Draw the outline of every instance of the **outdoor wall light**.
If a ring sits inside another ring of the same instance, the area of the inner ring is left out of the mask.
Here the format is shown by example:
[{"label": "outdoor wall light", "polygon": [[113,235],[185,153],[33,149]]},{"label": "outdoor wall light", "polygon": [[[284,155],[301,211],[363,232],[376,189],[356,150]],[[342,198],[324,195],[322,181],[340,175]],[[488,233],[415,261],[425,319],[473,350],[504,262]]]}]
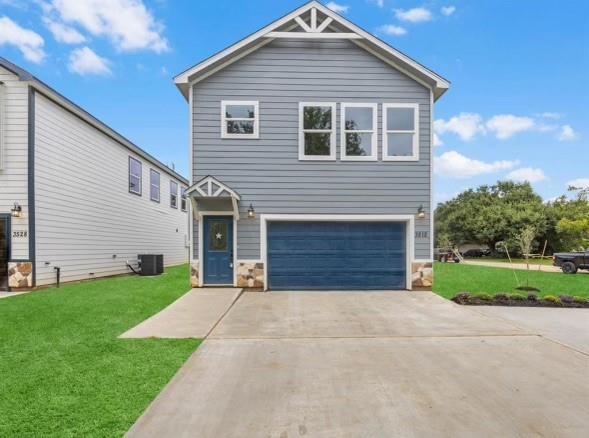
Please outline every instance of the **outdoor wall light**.
[{"label": "outdoor wall light", "polygon": [[250,205],[247,212],[248,214],[248,218],[252,219],[255,218],[255,210],[253,206],[254,205],[250,203]]},{"label": "outdoor wall light", "polygon": [[417,212],[417,218],[422,219],[423,219],[427,216],[426,215],[423,204],[419,206]]},{"label": "outdoor wall light", "polygon": [[22,207],[16,202],[15,202],[13,207],[11,210],[11,216],[15,218],[20,218],[22,213]]}]

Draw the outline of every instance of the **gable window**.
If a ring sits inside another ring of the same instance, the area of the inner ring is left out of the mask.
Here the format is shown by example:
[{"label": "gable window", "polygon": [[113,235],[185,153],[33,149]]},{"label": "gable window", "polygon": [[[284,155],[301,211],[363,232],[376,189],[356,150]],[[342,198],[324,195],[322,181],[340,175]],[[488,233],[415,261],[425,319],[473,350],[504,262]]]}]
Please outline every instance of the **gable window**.
[{"label": "gable window", "polygon": [[335,160],[336,156],[336,136],[335,132],[336,124],[336,104],[332,103],[304,102],[299,104],[299,160]]},{"label": "gable window", "polygon": [[160,173],[152,169],[150,169],[150,198],[151,200],[156,202],[160,202]]},{"label": "gable window", "polygon": [[178,184],[174,181],[170,181],[170,206],[177,209],[178,207]]},{"label": "gable window", "polygon": [[187,201],[186,188],[181,188],[181,210],[183,211],[187,211]]},{"label": "gable window", "polygon": [[221,134],[222,138],[239,138],[243,139],[254,138],[259,138],[259,102],[255,101],[221,101]]},{"label": "gable window", "polygon": [[341,159],[358,161],[377,160],[377,104],[349,103],[341,103]]},{"label": "gable window", "polygon": [[141,195],[142,193],[142,165],[140,161],[132,157],[129,157],[129,192],[134,194]]},{"label": "gable window", "polygon": [[383,104],[383,161],[415,161],[419,160],[419,104]]}]

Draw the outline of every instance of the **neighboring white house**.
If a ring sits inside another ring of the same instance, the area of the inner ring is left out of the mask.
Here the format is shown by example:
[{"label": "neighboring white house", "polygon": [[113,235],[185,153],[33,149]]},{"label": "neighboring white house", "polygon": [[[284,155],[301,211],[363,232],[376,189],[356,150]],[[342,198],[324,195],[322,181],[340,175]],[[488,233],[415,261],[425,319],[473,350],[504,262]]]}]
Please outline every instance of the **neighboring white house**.
[{"label": "neighboring white house", "polygon": [[188,184],[187,180],[24,70],[0,57],[0,290],[36,287],[56,283],[56,268],[60,268],[62,281],[75,281],[130,272],[126,261],[136,262],[138,253],[164,254],[165,266],[187,263],[188,259],[188,209],[184,191]]}]

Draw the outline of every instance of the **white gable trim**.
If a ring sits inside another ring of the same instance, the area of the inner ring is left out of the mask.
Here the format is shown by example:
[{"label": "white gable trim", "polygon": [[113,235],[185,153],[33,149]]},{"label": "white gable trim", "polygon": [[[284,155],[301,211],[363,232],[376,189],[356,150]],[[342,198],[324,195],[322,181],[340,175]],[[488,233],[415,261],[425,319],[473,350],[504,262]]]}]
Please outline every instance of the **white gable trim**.
[{"label": "white gable trim", "polygon": [[[434,95],[438,97],[451,86],[448,81],[387,44],[314,0],[256,32],[248,37],[180,74],[175,78],[175,82],[187,96],[187,86],[197,82],[267,44],[277,38],[285,38],[348,39],[357,43],[361,41],[364,43],[360,47],[367,49],[367,43],[375,46],[390,56],[384,56],[391,65],[416,80],[415,75],[410,75],[402,66],[398,65],[398,60],[408,65],[436,83],[433,87],[422,80],[418,81],[434,91]],[[256,42],[261,39],[260,43],[246,49],[244,54],[240,54],[215,67],[211,73],[203,71],[227,57]],[[325,33],[324,31],[335,22],[345,27],[351,32],[335,32]],[[306,23],[300,16],[311,10],[311,24]],[[327,17],[321,24],[317,23],[317,10]],[[290,22],[294,24],[286,31],[275,31]],[[300,27],[303,32],[288,32],[296,27]],[[197,76],[201,71],[203,78]],[[376,54],[375,50],[369,53]]]}]

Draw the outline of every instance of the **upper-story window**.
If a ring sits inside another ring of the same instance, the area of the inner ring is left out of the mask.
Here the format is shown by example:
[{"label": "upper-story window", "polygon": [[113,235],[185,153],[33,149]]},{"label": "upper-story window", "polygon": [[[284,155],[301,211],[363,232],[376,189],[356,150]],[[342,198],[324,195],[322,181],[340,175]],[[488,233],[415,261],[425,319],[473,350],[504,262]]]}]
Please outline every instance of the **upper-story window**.
[{"label": "upper-story window", "polygon": [[141,189],[142,187],[142,165],[140,161],[132,157],[129,157],[129,192],[134,194],[141,195],[142,193]]},{"label": "upper-story window", "polygon": [[383,161],[417,161],[419,158],[419,104],[390,104],[383,104]]},{"label": "upper-story window", "polygon": [[355,103],[341,103],[341,160],[348,160],[363,161],[370,160],[377,160],[377,104]]},{"label": "upper-story window", "polygon": [[187,199],[186,188],[181,188],[181,210],[183,211],[187,211]]},{"label": "upper-story window", "polygon": [[150,198],[151,200],[156,202],[160,202],[160,173],[152,169],[150,169]]},{"label": "upper-story window", "polygon": [[238,139],[259,138],[259,102],[255,101],[221,101],[221,134],[222,138],[234,138]]},{"label": "upper-story window", "polygon": [[178,184],[174,181],[170,181],[170,206],[173,208],[178,208]]},{"label": "upper-story window", "polygon": [[335,160],[336,156],[336,103],[309,102],[301,102],[299,109],[299,160]]}]

